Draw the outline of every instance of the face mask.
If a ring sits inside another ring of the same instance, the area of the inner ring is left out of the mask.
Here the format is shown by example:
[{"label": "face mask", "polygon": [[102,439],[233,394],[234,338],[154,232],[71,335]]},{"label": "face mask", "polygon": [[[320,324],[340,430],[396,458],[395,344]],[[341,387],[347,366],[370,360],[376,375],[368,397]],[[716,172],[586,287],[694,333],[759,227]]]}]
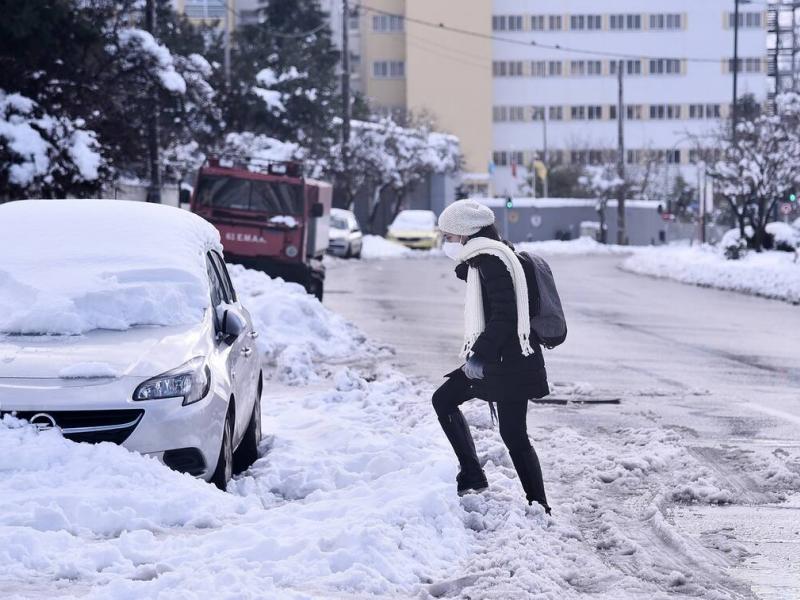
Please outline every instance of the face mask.
[{"label": "face mask", "polygon": [[459,261],[459,257],[463,251],[464,247],[461,243],[455,242],[445,241],[442,246],[442,249],[446,256],[450,258],[455,261]]}]

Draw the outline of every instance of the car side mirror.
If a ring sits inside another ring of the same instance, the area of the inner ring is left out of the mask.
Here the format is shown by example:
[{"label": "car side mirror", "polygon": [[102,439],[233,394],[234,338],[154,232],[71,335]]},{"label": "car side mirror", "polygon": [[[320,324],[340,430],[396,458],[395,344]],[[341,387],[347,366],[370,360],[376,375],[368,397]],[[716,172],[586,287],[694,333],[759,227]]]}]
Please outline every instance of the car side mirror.
[{"label": "car side mirror", "polygon": [[324,213],[324,206],[321,202],[317,202],[312,205],[311,210],[311,216],[315,218],[323,217]]},{"label": "car side mirror", "polygon": [[218,336],[221,340],[230,345],[243,334],[247,326],[245,319],[237,311],[230,308],[221,308],[222,315],[219,321]]}]

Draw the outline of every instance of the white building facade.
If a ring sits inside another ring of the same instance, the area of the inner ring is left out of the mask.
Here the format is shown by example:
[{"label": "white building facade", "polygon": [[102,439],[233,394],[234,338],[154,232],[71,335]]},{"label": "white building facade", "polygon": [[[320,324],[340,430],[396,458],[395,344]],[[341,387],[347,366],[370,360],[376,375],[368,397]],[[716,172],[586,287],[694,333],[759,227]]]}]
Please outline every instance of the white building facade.
[{"label": "white building facade", "polygon": [[[734,0],[672,0],[663,3],[650,0],[494,0],[492,21],[493,149],[490,167],[494,195],[524,194],[532,162],[547,156],[551,164],[606,164],[615,162],[617,145],[618,61],[623,60],[625,160],[633,169],[647,160],[661,164],[665,185],[680,172],[692,183],[694,179],[697,137],[719,129],[721,120],[730,114],[732,99],[733,16]],[[766,6],[740,3],[738,94],[753,94],[762,104],[767,98]]]}]

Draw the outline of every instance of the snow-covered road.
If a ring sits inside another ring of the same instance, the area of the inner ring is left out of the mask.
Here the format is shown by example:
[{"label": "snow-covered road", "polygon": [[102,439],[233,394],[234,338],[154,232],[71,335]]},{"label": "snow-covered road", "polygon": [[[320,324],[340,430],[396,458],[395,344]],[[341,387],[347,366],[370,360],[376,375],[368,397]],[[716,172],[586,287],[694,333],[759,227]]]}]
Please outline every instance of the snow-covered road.
[{"label": "snow-covered road", "polygon": [[0,594],[12,598],[213,598],[330,599],[334,598],[607,599],[693,597],[718,599],[795,598],[800,594],[800,495],[800,404],[797,397],[800,318],[794,307],[783,303],[637,276],[616,269],[620,257],[562,256],[551,261],[565,301],[570,327],[569,342],[547,356],[555,400],[617,400],[619,404],[537,404],[529,411],[531,435],[542,459],[554,519],[526,506],[512,466],[484,404],[475,403],[465,409],[491,484],[488,492],[459,499],[454,493],[456,464],[430,407],[430,393],[455,362],[461,331],[462,284],[453,277],[448,259],[333,261],[328,274],[327,312],[298,286],[272,281],[258,273],[234,268],[236,288],[254,314],[268,380],[262,405],[265,439],[256,465],[233,481],[228,494],[116,446],[72,444],[53,431],[39,433],[7,418],[0,428]]},{"label": "snow-covered road", "polygon": [[[800,363],[800,314],[795,307],[779,302],[638,276],[618,270],[619,257],[553,257],[551,262],[565,300],[570,329],[568,343],[547,356],[551,381],[560,384],[557,398],[621,399],[620,405],[538,406],[530,411],[530,428],[545,467],[558,517],[548,535],[523,534],[506,523],[478,533],[480,549],[453,577],[462,579],[465,597],[504,597],[551,590],[554,598],[571,596],[564,590],[606,597],[651,597],[679,592],[704,597],[797,598],[800,594],[800,513],[795,502],[772,505],[800,491]],[[331,271],[327,304],[356,322],[372,338],[396,346],[401,368],[434,386],[456,362],[454,349],[461,331],[462,288],[446,259],[422,261],[383,261],[378,264],[337,263]],[[484,407],[475,406],[468,416],[480,426],[479,450],[505,472],[509,465],[499,440],[483,417]],[[492,492],[476,502],[508,515],[507,503],[494,501]],[[752,521],[761,523],[755,536]]]}]

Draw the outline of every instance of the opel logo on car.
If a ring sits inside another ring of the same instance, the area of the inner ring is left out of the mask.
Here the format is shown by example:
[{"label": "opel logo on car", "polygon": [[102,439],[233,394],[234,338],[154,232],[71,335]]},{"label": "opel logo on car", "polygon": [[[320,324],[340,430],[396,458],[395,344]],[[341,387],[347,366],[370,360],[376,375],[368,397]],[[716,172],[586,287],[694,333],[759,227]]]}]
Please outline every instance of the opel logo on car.
[{"label": "opel logo on car", "polygon": [[45,413],[37,413],[30,418],[29,422],[36,427],[37,430],[42,431],[51,429],[56,427],[56,422],[53,416],[49,414]]}]

